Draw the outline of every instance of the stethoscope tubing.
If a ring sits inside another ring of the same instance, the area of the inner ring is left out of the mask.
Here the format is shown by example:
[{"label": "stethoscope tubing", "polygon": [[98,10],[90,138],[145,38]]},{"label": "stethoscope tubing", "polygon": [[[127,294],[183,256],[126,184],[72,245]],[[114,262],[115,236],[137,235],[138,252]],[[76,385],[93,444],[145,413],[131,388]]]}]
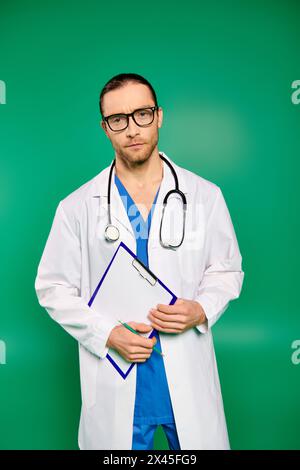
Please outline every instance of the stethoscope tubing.
[{"label": "stethoscope tubing", "polygon": [[[161,245],[166,248],[178,248],[183,243],[185,232],[185,224],[187,205],[186,196],[179,188],[178,178],[175,170],[171,164],[163,155],[159,154],[160,158],[168,165],[172,173],[175,183],[175,189],[170,190],[165,196],[163,202],[163,209],[159,232]],[[162,240],[162,225],[164,216],[164,212],[166,207],[169,196],[174,193],[178,194],[181,198],[183,206],[183,233],[181,241],[178,245],[174,245],[164,244]],[[111,216],[110,204],[111,198],[111,185],[113,169],[117,160],[114,159],[111,165],[109,174],[108,183],[107,197],[108,209],[108,224],[105,231],[105,236],[108,241],[116,241],[119,237],[119,232],[118,228],[112,225]],[[112,232],[112,237],[108,236],[108,231]]]}]

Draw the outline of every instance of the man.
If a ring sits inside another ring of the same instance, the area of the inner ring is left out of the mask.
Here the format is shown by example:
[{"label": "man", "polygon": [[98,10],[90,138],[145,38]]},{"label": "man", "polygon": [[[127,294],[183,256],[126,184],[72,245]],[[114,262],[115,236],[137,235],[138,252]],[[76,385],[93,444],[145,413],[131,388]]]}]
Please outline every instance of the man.
[{"label": "man", "polygon": [[[146,79],[136,74],[120,74],[110,79],[100,94],[101,125],[115,151],[115,166],[106,168],[59,203],[38,270],[35,286],[40,305],[79,342],[82,406],[79,433],[79,449],[153,449],[153,434],[160,423],[163,427],[171,449],[230,449],[211,329],[231,301],[240,295],[244,274],[241,267],[242,259],[230,216],[220,188],[207,180],[177,165],[162,152],[158,151],[158,129],[162,127],[163,111],[158,105],[155,91]],[[112,321],[106,314],[88,306],[89,300],[121,240],[128,245],[141,261],[175,293],[177,300],[174,305],[157,304],[148,312],[148,323],[128,322],[139,333],[155,332],[152,338],[137,335]],[[128,361],[136,363],[126,380],[120,377],[105,357],[109,349],[114,349]],[[120,236],[114,243],[106,237],[110,212],[111,224],[118,227]],[[164,198],[176,185],[184,196],[171,192],[166,207]],[[113,177],[111,181],[111,201],[108,205],[108,182],[111,169]],[[155,343],[163,351],[164,357],[152,352]],[[162,236],[170,240],[163,243]]]}]

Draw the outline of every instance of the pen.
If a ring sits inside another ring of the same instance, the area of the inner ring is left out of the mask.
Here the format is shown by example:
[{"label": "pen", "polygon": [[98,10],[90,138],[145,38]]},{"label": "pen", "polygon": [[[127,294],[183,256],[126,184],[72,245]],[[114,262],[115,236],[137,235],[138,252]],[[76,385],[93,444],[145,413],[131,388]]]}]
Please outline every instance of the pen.
[{"label": "pen", "polygon": [[[127,323],[123,322],[120,320],[118,320],[119,322],[120,323],[126,328],[132,332],[140,336],[143,336],[140,334],[129,325]],[[153,350],[162,356],[164,356],[164,354],[156,348],[154,347],[153,346]]]}]

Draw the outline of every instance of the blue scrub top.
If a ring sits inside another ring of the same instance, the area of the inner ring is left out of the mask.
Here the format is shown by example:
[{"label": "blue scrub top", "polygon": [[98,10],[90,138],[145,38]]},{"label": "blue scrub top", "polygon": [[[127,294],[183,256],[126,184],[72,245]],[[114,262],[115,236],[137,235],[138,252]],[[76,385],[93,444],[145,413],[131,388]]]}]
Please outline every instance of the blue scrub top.
[{"label": "blue scrub top", "polygon": [[[136,392],[134,416],[134,424],[166,424],[175,422],[163,360],[162,356],[153,351],[149,359],[142,363],[136,363],[137,369]],[[137,248],[137,258],[148,267],[148,237],[150,229],[152,215],[160,188],[159,188],[155,197],[154,202],[149,213],[147,221],[144,220],[137,207],[121,181],[115,173],[115,182],[131,223],[136,238]],[[158,330],[154,330],[154,335],[157,340],[156,347],[162,351]]]}]

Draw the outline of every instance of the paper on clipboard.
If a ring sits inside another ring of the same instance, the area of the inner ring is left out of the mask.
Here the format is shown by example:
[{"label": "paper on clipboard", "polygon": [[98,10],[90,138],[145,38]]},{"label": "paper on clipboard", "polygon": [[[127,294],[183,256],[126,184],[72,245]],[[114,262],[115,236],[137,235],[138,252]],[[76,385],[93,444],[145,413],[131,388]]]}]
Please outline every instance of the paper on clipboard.
[{"label": "paper on clipboard", "polygon": [[[127,246],[124,242],[120,242],[118,247],[88,304],[98,310],[105,313],[119,325],[118,321],[119,319],[125,322],[132,321],[149,323],[147,316],[150,309],[158,303],[170,304],[174,304],[177,298],[155,275],[145,266]],[[109,360],[124,379],[126,378],[135,364],[128,362],[115,350],[110,349],[105,359]],[[153,334],[153,330],[149,333],[143,335],[150,338]]]}]

